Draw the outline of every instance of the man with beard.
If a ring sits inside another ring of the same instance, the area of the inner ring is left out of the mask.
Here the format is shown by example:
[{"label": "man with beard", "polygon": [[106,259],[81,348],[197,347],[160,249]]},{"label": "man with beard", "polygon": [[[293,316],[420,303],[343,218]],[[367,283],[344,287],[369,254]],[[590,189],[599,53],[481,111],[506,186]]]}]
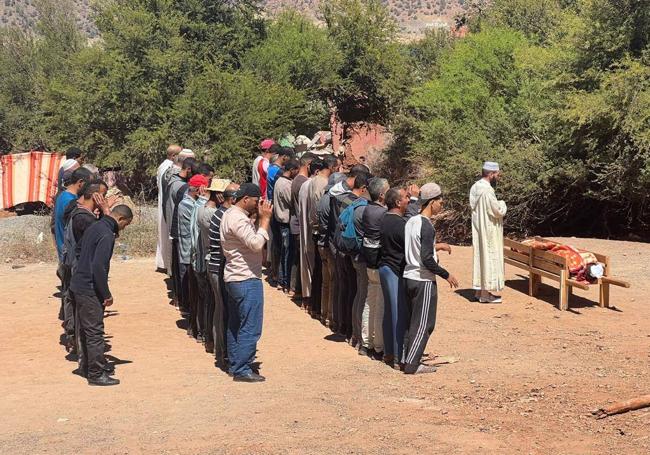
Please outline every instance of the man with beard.
[{"label": "man with beard", "polygon": [[503,229],[503,219],[507,210],[505,202],[497,199],[495,193],[495,189],[500,176],[500,171],[498,163],[485,161],[482,172],[482,178],[471,187],[469,200],[472,212],[472,240],[474,257],[473,264],[473,287],[476,292],[476,298],[482,303],[500,303],[502,298],[491,293],[501,291],[504,287]]}]

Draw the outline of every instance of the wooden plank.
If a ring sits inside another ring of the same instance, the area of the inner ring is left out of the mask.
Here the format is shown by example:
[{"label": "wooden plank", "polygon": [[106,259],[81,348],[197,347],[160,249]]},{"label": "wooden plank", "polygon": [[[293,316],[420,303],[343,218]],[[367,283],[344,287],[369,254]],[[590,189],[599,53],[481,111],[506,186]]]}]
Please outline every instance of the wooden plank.
[{"label": "wooden plank", "polygon": [[531,267],[533,268],[530,268],[530,271],[544,277],[551,279],[555,281],[560,281],[560,276],[559,274],[551,273],[545,270],[540,269],[535,267]]},{"label": "wooden plank", "polygon": [[563,267],[566,267],[566,258],[546,251],[540,250],[534,250],[532,255],[536,258],[544,259],[546,261],[554,263]]},{"label": "wooden plank", "polygon": [[529,246],[517,241],[511,239],[505,238],[504,239],[504,247],[513,248],[514,248],[523,253],[530,253],[530,252],[532,248]]},{"label": "wooden plank", "polygon": [[520,261],[520,262],[528,264],[529,262],[529,255],[516,252],[512,250],[506,249],[504,249],[504,253],[505,257],[506,257]]},{"label": "wooden plank", "polygon": [[530,267],[525,263],[520,262],[509,258],[507,257],[503,259],[505,263],[522,269],[528,271],[530,271]]},{"label": "wooden plank", "polygon": [[569,279],[567,281],[571,287],[576,287],[583,290],[589,290],[590,288],[588,284],[574,280]]},{"label": "wooden plank", "polygon": [[533,267],[544,270],[557,276],[564,270],[566,269],[565,267],[558,265],[554,263],[545,261],[538,258],[534,258],[533,263]]},{"label": "wooden plank", "polygon": [[542,281],[542,277],[539,275],[532,272],[530,272],[529,275],[529,295],[534,297],[537,295],[539,287]]},{"label": "wooden plank", "polygon": [[612,277],[602,277],[599,281],[601,283],[618,286],[626,288],[630,288],[631,284],[628,281]]},{"label": "wooden plank", "polygon": [[568,280],[568,272],[562,269],[560,277],[560,296],[559,309],[563,311],[567,310],[569,307],[569,286],[567,282]]},{"label": "wooden plank", "polygon": [[610,285],[607,283],[602,283],[600,286],[599,307],[604,308],[609,308],[610,292]]},{"label": "wooden plank", "polygon": [[605,255],[593,252],[590,252],[595,256],[598,261],[604,264],[608,264],[609,260],[609,257]]}]

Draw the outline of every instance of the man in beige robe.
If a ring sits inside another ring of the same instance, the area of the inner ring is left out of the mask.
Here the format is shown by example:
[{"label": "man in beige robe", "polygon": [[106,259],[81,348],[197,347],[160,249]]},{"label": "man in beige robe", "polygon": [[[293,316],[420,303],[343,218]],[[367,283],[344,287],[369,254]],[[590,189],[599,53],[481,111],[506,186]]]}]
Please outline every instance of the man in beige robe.
[{"label": "man in beige robe", "polygon": [[165,195],[168,182],[166,176],[168,171],[173,165],[177,155],[182,151],[181,147],[173,144],[167,148],[167,157],[157,169],[158,207],[158,237],[156,253],[156,265],[157,269],[166,272],[171,270],[171,243],[169,239],[169,229],[170,223],[168,223],[164,216],[165,204]]},{"label": "man in beige robe", "polygon": [[472,212],[473,273],[473,286],[476,291],[476,298],[482,303],[500,303],[502,298],[491,293],[501,291],[504,287],[503,226],[503,219],[507,210],[505,202],[497,199],[494,189],[500,177],[499,163],[491,162],[485,162],[483,167],[482,178],[473,185],[470,191],[469,201]]},{"label": "man in beige robe", "polygon": [[301,187],[299,193],[299,204],[296,215],[297,215],[300,227],[300,267],[302,291],[303,305],[310,307],[311,292],[314,268],[315,264],[315,246],[313,242],[312,226],[309,221],[309,215],[311,211],[309,194],[313,179],[311,176]]}]

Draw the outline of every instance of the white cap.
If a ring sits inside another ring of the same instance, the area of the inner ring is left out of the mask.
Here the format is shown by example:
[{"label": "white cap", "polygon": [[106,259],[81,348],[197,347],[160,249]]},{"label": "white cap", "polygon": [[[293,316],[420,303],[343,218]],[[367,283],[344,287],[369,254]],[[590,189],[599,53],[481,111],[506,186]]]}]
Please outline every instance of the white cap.
[{"label": "white cap", "polygon": [[79,167],[79,163],[74,159],[67,159],[62,163],[61,168],[62,168],[64,172],[77,169]]},{"label": "white cap", "polygon": [[483,165],[483,170],[494,172],[500,171],[499,164],[496,162],[485,161]]}]

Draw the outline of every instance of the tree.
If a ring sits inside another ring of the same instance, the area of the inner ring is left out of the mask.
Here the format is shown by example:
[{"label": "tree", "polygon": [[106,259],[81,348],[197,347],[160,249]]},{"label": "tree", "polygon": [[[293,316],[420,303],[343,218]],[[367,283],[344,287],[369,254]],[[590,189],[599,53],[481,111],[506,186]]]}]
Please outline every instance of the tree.
[{"label": "tree", "polygon": [[410,84],[410,71],[406,70],[408,66],[408,61],[397,42],[397,26],[387,10],[379,0],[334,0],[323,3],[322,12],[331,39],[335,42],[343,56],[343,62],[339,72],[341,83],[329,93],[329,98],[337,108],[338,117],[344,122],[368,121],[386,124],[390,121],[392,112],[396,111],[404,99]]},{"label": "tree", "polygon": [[331,39],[326,30],[316,25],[308,18],[293,10],[285,10],[268,27],[267,36],[260,45],[250,50],[243,59],[243,66],[253,72],[260,78],[269,82],[289,84],[295,88],[304,91],[310,100],[319,100],[325,103],[329,95],[341,82],[339,74],[342,63],[342,54]]},{"label": "tree", "polygon": [[229,73],[215,68],[208,68],[204,73],[190,79],[186,91],[175,103],[172,129],[185,144],[204,154],[204,158],[220,169],[220,174],[241,180],[245,178],[255,153],[256,147],[262,137],[279,137],[290,131],[316,131],[328,117],[320,110],[311,111],[304,94],[288,85],[262,81],[250,72]]}]

